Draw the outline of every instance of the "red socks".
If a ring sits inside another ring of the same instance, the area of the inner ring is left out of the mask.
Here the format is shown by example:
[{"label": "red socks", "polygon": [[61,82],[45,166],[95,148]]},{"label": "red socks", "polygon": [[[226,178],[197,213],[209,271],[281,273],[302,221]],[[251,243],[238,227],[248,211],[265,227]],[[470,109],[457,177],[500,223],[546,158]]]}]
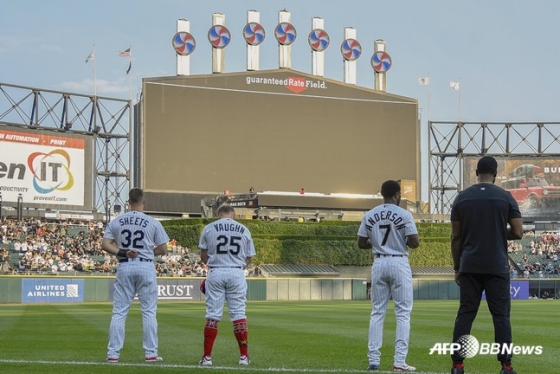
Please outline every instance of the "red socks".
[{"label": "red socks", "polygon": [[[248,356],[248,332],[246,319],[240,319],[233,322],[234,334],[237,340],[240,352],[240,355]],[[204,356],[211,356],[214,343],[218,333],[218,323],[220,322],[212,319],[207,319],[204,330]]]},{"label": "red socks", "polygon": [[204,330],[204,356],[211,356],[212,351],[215,339],[218,333],[218,325],[219,321],[208,319],[207,318]]},{"label": "red socks", "polygon": [[234,334],[237,340],[239,347],[240,351],[240,355],[248,356],[248,331],[246,319],[240,319],[233,322]]}]

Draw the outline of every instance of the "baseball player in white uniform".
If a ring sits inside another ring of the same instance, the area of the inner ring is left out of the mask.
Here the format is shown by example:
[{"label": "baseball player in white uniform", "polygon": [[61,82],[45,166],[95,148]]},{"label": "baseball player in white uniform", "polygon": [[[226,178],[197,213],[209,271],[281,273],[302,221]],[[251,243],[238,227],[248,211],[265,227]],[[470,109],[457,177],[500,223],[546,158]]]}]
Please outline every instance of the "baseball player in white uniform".
[{"label": "baseball player in white uniform", "polygon": [[246,301],[247,283],[242,269],[247,266],[255,254],[255,249],[250,231],[243,225],[233,220],[235,213],[231,206],[223,205],[218,210],[218,220],[206,226],[202,231],[198,247],[201,251],[201,259],[210,268],[204,285],[206,298],[206,322],[204,330],[204,342],[203,357],[198,364],[208,366],[212,366],[212,350],[218,331],[218,325],[223,313],[224,302],[227,302],[230,320],[233,324],[234,334],[237,340],[240,352],[239,365],[246,365],[250,364],[248,349],[248,333],[246,317]]},{"label": "baseball player in white uniform", "polygon": [[410,330],[410,316],[412,309],[413,301],[412,278],[411,269],[408,262],[408,253],[407,246],[411,248],[417,248],[419,244],[418,232],[411,213],[399,207],[401,197],[399,183],[393,180],[382,183],[381,192],[385,202],[366,213],[361,223],[358,233],[358,246],[363,249],[372,249],[374,260],[372,267],[372,276],[371,291],[372,309],[369,328],[368,347],[369,370],[379,370],[381,356],[380,351],[383,339],[383,324],[389,300],[392,295],[394,303],[397,323],[393,371],[414,371],[415,367],[406,364]]},{"label": "baseball player in white uniform", "polygon": [[143,191],[138,188],[132,188],[129,193],[129,203],[131,211],[119,216],[107,225],[101,247],[106,251],[117,256],[119,264],[114,285],[114,297],[113,312],[110,326],[107,361],[113,363],[118,362],[120,353],[124,343],[125,331],[125,320],[136,293],[139,297],[143,321],[143,347],[145,351],[145,362],[163,361],[158,354],[158,343],[156,314],[158,293],[154,261],[154,256],[166,254],[169,238],[161,224],[157,221],[143,213],[145,201]]}]

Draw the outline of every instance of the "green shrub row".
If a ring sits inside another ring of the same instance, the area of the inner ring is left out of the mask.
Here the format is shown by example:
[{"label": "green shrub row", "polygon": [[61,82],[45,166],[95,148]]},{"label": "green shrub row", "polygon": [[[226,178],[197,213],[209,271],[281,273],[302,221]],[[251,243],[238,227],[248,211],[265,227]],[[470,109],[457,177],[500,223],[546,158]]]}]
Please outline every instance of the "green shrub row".
[{"label": "green shrub row", "polygon": [[[254,262],[258,264],[320,264],[366,266],[372,264],[372,255],[370,250],[363,250],[358,248],[356,243],[357,233],[360,223],[348,221],[326,221],[319,223],[278,222],[250,220],[240,220],[252,233],[257,251]],[[450,253],[450,224],[419,223],[417,226],[421,240],[420,248],[410,250],[410,262],[412,266],[448,266],[452,265]],[[201,231],[205,225],[214,221],[213,219],[183,219],[162,222],[168,235],[182,245],[194,250],[197,246]]]},{"label": "green shrub row", "polygon": [[[341,265],[368,266],[372,264],[373,259],[371,250],[358,249],[355,241],[345,240],[341,241],[325,240],[309,240],[303,241],[290,239],[282,240],[255,239],[255,245],[258,250],[253,263],[262,264],[305,264],[314,265],[327,264],[336,266]],[[447,242],[429,241],[422,242],[418,248],[409,250],[409,259],[411,266],[453,266],[448,239]]]}]

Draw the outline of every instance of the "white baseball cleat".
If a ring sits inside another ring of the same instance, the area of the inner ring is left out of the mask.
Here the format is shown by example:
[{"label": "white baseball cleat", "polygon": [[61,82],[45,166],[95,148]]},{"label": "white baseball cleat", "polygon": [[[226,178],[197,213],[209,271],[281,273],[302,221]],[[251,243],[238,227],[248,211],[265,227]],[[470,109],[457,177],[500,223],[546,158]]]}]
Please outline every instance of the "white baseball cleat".
[{"label": "white baseball cleat", "polygon": [[199,365],[204,366],[212,366],[212,360],[210,356],[203,356],[201,360],[199,361]]},{"label": "white baseball cleat", "polygon": [[248,356],[244,355],[241,355],[239,359],[239,365],[249,365],[251,362]]},{"label": "white baseball cleat", "polygon": [[163,361],[163,358],[159,356],[156,356],[152,357],[147,357],[145,358],[145,362],[154,362]]},{"label": "white baseball cleat", "polygon": [[106,360],[106,362],[111,363],[118,363],[119,359],[117,358],[109,358],[109,356]]},{"label": "white baseball cleat", "polygon": [[406,364],[398,365],[394,365],[393,367],[393,371],[415,371],[416,369],[416,368],[405,363]]}]

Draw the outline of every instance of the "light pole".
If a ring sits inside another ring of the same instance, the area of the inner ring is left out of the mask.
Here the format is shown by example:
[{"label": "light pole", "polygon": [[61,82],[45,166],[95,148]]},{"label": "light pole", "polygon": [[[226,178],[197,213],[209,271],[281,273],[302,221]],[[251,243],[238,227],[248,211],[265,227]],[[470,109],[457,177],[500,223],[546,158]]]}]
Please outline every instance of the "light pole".
[{"label": "light pole", "polygon": [[110,221],[111,217],[111,213],[110,208],[111,210],[111,205],[109,200],[106,200],[106,211],[105,209],[106,217],[106,226]]},{"label": "light pole", "polygon": [[17,217],[18,221],[22,221],[23,209],[23,197],[21,193],[18,194],[17,205]]}]

